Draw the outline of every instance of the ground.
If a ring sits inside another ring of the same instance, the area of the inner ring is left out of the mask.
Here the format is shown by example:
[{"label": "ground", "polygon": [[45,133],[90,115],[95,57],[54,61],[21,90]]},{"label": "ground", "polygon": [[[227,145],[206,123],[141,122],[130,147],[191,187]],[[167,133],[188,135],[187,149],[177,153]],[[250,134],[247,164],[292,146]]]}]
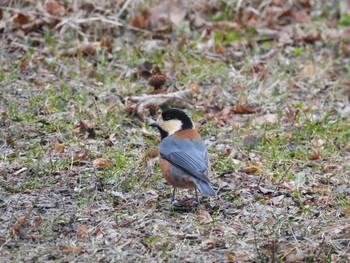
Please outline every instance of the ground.
[{"label": "ground", "polygon": [[[218,1],[140,1],[103,1],[93,4],[87,1],[8,1],[0,5],[0,262],[350,262],[350,256],[350,57],[350,9],[346,1]],[[191,116],[210,153],[211,167],[210,179],[218,197],[202,197],[199,207],[192,205],[194,191],[178,190],[179,206],[170,206],[172,190],[161,175],[157,157],[160,135],[147,123],[163,110],[170,107],[182,108]]]}]

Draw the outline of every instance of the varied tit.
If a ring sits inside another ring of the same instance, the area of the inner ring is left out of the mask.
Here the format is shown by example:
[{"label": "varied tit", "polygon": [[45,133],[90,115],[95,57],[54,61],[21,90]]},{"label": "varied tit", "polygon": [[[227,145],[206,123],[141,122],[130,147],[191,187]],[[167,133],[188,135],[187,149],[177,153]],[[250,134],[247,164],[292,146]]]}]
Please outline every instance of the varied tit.
[{"label": "varied tit", "polygon": [[174,187],[171,201],[172,205],[176,202],[175,197],[176,188],[195,188],[196,200],[197,204],[199,204],[197,189],[204,195],[208,196],[210,195],[215,196],[216,194],[209,181],[208,174],[209,162],[207,149],[199,134],[194,128],[193,122],[186,113],[178,109],[168,109],[158,116],[157,121],[153,121],[149,125],[153,127],[157,127],[161,136],[161,142],[159,152],[159,164],[166,181]]}]

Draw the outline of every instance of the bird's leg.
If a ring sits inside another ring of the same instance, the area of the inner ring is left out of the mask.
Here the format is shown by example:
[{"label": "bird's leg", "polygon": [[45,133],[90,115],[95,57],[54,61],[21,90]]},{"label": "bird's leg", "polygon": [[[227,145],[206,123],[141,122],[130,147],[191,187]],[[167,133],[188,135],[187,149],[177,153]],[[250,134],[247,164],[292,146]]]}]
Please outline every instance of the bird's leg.
[{"label": "bird's leg", "polygon": [[171,200],[171,204],[173,205],[177,203],[176,198],[175,200],[175,196],[176,188],[174,187]]},{"label": "bird's leg", "polygon": [[196,199],[197,200],[193,201],[193,205],[198,206],[200,203],[198,196],[198,192],[196,187],[195,190],[195,195]]}]

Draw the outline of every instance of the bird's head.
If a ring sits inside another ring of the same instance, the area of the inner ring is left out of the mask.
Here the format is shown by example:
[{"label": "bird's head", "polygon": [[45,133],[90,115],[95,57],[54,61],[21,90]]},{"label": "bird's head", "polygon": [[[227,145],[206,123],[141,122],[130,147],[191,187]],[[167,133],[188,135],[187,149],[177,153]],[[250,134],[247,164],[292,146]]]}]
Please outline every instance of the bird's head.
[{"label": "bird's head", "polygon": [[195,128],[192,121],[188,115],[183,111],[179,109],[173,108],[174,109],[169,109],[162,112],[157,119],[157,121],[152,121],[149,125],[153,127],[157,127],[159,130],[161,134],[162,139],[168,136],[173,134],[178,131]]}]

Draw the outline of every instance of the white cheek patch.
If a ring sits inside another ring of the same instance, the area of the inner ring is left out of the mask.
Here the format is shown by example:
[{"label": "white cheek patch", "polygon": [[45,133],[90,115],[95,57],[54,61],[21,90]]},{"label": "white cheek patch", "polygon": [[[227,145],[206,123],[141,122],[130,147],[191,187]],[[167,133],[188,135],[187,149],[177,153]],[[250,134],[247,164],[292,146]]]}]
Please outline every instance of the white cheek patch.
[{"label": "white cheek patch", "polygon": [[182,126],[182,122],[179,120],[169,120],[171,121],[167,121],[163,122],[161,127],[167,132],[168,132],[168,135],[171,135],[180,130],[181,130]]}]

